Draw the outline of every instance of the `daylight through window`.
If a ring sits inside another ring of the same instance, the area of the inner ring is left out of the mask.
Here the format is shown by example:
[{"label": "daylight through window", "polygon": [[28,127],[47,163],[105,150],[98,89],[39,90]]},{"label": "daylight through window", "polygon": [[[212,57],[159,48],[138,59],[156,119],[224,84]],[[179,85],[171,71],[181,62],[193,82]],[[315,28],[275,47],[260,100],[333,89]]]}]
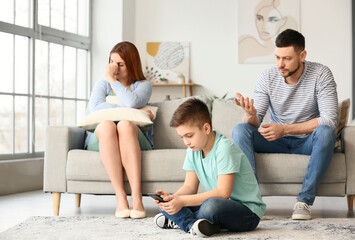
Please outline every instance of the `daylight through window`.
[{"label": "daylight through window", "polygon": [[0,64],[1,68],[0,75],[1,79],[0,96],[0,118],[3,122],[0,126],[0,160],[43,156],[46,126],[51,125],[75,125],[85,117],[90,83],[89,70],[89,60],[91,40],[89,26],[91,15],[90,6],[92,0],[7,0],[0,2]]}]

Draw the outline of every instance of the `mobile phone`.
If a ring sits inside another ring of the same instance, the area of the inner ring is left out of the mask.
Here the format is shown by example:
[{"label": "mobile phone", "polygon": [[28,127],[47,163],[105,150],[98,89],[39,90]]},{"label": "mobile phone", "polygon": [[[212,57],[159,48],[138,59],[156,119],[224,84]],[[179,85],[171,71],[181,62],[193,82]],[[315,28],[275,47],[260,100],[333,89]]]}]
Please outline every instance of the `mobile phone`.
[{"label": "mobile phone", "polygon": [[159,201],[160,202],[165,202],[161,196],[161,195],[154,193],[148,193],[146,194],[154,199]]}]

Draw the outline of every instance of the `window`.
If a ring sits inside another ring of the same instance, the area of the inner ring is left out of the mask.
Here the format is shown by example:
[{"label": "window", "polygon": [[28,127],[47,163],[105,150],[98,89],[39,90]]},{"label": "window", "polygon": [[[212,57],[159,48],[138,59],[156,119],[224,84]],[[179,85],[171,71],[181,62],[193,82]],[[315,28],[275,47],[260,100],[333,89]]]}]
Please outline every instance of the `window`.
[{"label": "window", "polygon": [[91,38],[89,30],[90,26],[91,13],[90,8],[91,0],[7,0],[0,2],[0,75],[1,79],[0,96],[0,160],[43,156],[45,136],[45,130],[48,125],[75,125],[85,117],[90,88],[89,66]]}]

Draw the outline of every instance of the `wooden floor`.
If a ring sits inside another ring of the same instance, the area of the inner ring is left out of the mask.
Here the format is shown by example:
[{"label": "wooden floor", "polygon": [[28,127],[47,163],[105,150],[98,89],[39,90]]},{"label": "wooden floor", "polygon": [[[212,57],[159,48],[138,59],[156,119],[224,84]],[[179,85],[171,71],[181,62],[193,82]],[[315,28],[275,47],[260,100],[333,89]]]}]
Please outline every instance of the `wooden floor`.
[{"label": "wooden floor", "polygon": [[[19,223],[32,216],[52,216],[52,197],[50,193],[44,193],[40,191],[29,192],[16,194],[5,196],[0,196],[0,232],[4,231],[9,228]],[[82,195],[81,204],[81,208],[75,208],[74,194],[62,194],[60,212],[59,216],[76,216],[80,215],[113,216],[116,206],[115,197],[111,195]],[[355,222],[355,211],[348,211],[346,197],[317,197],[312,209],[312,218],[354,218]],[[271,216],[290,217],[292,213],[292,209],[295,202],[295,197],[262,197],[267,205],[267,209],[266,216]],[[144,203],[148,216],[153,216],[159,212],[150,197],[144,197]]]}]

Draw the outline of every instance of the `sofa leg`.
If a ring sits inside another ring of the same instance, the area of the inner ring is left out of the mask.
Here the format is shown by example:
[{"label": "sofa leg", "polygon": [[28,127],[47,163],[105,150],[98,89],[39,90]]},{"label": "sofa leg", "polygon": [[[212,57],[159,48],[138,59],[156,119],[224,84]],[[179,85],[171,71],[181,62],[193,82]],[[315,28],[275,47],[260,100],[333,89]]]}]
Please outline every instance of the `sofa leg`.
[{"label": "sofa leg", "polygon": [[81,201],[81,194],[75,194],[75,205],[76,207],[80,207]]},{"label": "sofa leg", "polygon": [[348,206],[348,210],[353,210],[353,206],[355,199],[355,195],[348,195],[347,198]]},{"label": "sofa leg", "polygon": [[59,192],[54,192],[52,193],[53,203],[53,214],[54,216],[58,216],[59,214],[60,205],[61,193]]}]

